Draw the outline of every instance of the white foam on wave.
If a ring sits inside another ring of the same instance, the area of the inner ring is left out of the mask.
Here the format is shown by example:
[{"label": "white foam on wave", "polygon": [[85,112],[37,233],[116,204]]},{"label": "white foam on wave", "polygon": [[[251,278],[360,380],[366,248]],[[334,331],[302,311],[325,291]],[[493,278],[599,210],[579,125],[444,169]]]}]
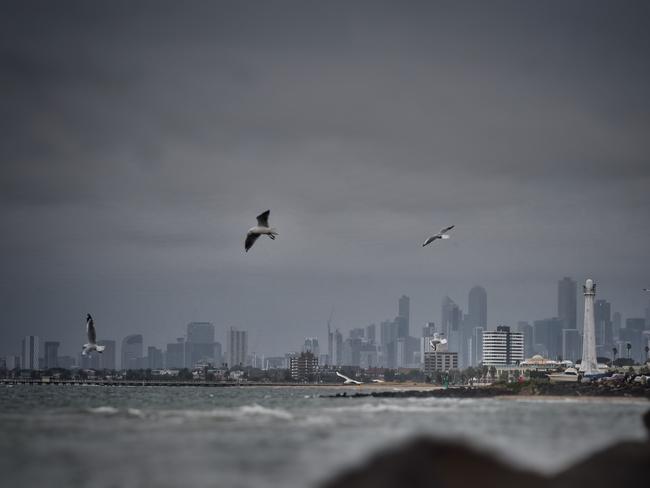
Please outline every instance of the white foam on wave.
[{"label": "white foam on wave", "polygon": [[88,413],[96,414],[111,415],[115,415],[119,413],[119,409],[116,408],[111,406],[99,406],[101,407],[89,408],[87,410]]},{"label": "white foam on wave", "polygon": [[217,408],[209,410],[174,410],[158,412],[162,417],[171,418],[179,418],[191,420],[198,419],[215,419],[240,420],[254,418],[262,419],[293,420],[293,415],[289,412],[283,409],[265,407],[258,404],[251,404],[229,409],[227,408]]},{"label": "white foam on wave", "polygon": [[339,407],[334,407],[330,409],[336,412],[359,413],[371,414],[388,412],[407,413],[430,413],[449,409],[443,406],[430,404],[415,404],[411,403],[405,404],[383,403],[375,404],[365,403],[359,405]]}]

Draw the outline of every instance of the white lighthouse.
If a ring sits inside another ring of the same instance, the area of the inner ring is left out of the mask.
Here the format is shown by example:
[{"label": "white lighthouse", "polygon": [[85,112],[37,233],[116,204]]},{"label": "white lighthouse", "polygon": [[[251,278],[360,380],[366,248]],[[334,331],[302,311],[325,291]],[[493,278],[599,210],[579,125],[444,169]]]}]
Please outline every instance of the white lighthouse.
[{"label": "white lighthouse", "polygon": [[583,351],[581,363],[579,370],[585,375],[598,374],[597,363],[595,336],[594,300],[596,291],[596,285],[592,279],[587,279],[583,288],[585,300],[583,336]]}]

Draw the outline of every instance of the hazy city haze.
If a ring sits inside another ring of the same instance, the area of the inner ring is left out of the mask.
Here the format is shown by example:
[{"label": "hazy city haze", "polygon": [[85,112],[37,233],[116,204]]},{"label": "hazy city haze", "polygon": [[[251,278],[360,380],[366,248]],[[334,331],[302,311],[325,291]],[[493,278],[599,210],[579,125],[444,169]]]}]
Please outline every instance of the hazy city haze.
[{"label": "hazy city haze", "polygon": [[[217,325],[217,340],[225,344],[225,330],[231,326],[249,331],[249,351],[279,353],[300,347],[305,337],[317,336],[324,345],[327,318],[334,305],[333,328],[361,327],[396,317],[398,296],[409,295],[412,332],[428,321],[439,322],[441,301],[447,294],[466,312],[469,289],[478,284],[487,289],[488,327],[556,316],[557,282],[566,275],[581,283],[589,276],[598,283],[598,294],[626,317],[642,317],[649,297],[640,290],[650,284],[650,62],[650,5],[645,2],[490,2],[344,2],[137,2],[25,2],[0,4],[0,264],[0,354],[15,354],[24,335],[62,341],[63,353],[77,353],[85,339],[85,313],[94,315],[99,341],[143,333],[145,344],[162,345],[181,335],[189,321],[208,321]],[[243,248],[246,231],[267,207],[280,234],[275,241],[262,240],[246,254]],[[420,247],[426,237],[455,223],[452,239]]]}]

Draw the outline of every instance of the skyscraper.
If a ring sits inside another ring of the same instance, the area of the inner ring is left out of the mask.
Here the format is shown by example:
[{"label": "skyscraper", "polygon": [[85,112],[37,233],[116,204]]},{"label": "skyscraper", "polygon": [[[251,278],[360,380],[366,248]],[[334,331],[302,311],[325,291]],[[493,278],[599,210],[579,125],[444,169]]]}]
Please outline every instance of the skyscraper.
[{"label": "skyscraper", "polygon": [[228,336],[228,341],[229,367],[245,365],[247,357],[247,332],[238,330],[232,327],[231,326]]},{"label": "skyscraper", "polygon": [[458,306],[451,298],[447,296],[443,299],[441,311],[442,311],[441,324],[441,332],[448,340],[448,346],[450,352],[461,352],[461,326],[463,315],[462,311]]},{"label": "skyscraper", "polygon": [[25,337],[22,341],[22,350],[21,365],[23,369],[30,369],[35,370],[40,369],[39,360],[39,356],[40,352],[39,347],[39,337],[30,335]]},{"label": "skyscraper", "polygon": [[534,353],[533,331],[533,327],[529,323],[525,321],[519,321],[517,327],[517,331],[523,334],[524,340],[524,354],[525,358],[531,358]]},{"label": "skyscraper", "polygon": [[143,356],[143,336],[140,334],[132,334],[124,338],[122,342],[121,359],[121,369],[137,369],[141,364]]},{"label": "skyscraper", "polygon": [[56,368],[58,367],[58,350],[60,343],[53,341],[46,341],[44,344],[45,353],[44,358],[45,363],[44,366],[45,369]]},{"label": "skyscraper", "polygon": [[474,327],[481,327],[487,330],[487,294],[485,289],[480,286],[475,286],[469,291],[468,302],[468,322],[469,328],[473,330]]},{"label": "skyscraper", "polygon": [[112,340],[102,340],[98,341],[98,345],[104,346],[104,350],[103,353],[99,354],[99,366],[101,369],[112,370],[116,370],[116,341]]},{"label": "skyscraper", "polygon": [[611,304],[606,300],[600,299],[595,301],[594,306],[595,332],[596,347],[600,351],[601,355],[605,355],[605,353],[609,353],[609,350],[613,344],[613,326],[611,318]]},{"label": "skyscraper", "polygon": [[343,354],[343,335],[337,328],[334,334],[335,357],[333,360],[333,364],[338,366],[342,366]]},{"label": "skyscraper", "polygon": [[563,350],[563,331],[565,322],[559,318],[551,318],[547,319],[534,321],[533,332],[535,353],[546,355],[549,359],[556,360],[561,357]]},{"label": "skyscraper", "polygon": [[510,332],[510,327],[504,326],[499,326],[496,331],[483,331],[483,364],[488,366],[493,365],[510,365],[517,364],[524,360],[524,339],[522,333],[514,332]]},{"label": "skyscraper", "polygon": [[565,277],[558,282],[558,316],[564,323],[563,328],[569,328],[573,329],[577,328],[577,282],[568,277]]},{"label": "skyscraper", "polygon": [[167,344],[166,348],[165,363],[165,367],[172,369],[179,369],[184,367],[185,361],[185,338],[177,338],[176,342]]},{"label": "skyscraper", "polygon": [[563,344],[562,359],[574,362],[581,357],[582,345],[582,338],[578,329],[562,329],[563,337]]},{"label": "skyscraper", "polygon": [[192,322],[187,325],[187,334],[185,358],[185,367],[192,368],[198,364],[216,364],[218,359],[216,356],[215,329],[214,325],[209,322]]},{"label": "skyscraper", "polygon": [[161,369],[163,366],[163,351],[153,346],[149,346],[147,350],[147,367],[150,369]]},{"label": "skyscraper", "polygon": [[402,295],[398,301],[398,319],[395,320],[399,323],[398,333],[398,337],[409,337],[410,333],[410,299],[407,295]]}]

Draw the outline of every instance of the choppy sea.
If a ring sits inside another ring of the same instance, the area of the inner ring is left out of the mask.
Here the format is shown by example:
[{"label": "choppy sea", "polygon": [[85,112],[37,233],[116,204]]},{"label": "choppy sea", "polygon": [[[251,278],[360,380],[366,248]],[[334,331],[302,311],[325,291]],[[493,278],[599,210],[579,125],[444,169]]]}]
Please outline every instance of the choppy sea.
[{"label": "choppy sea", "polygon": [[112,488],[119,487],[313,487],[347,467],[356,466],[377,450],[394,447],[415,436],[422,435],[459,440],[496,455],[515,466],[531,468],[544,473],[554,473],[597,450],[618,441],[646,438],[640,415],[650,409],[647,400],[577,399],[426,399],[322,398],[333,393],[360,391],[358,387],[232,387],[226,388],[17,385],[0,387],[0,470],[3,486],[74,487]]}]

